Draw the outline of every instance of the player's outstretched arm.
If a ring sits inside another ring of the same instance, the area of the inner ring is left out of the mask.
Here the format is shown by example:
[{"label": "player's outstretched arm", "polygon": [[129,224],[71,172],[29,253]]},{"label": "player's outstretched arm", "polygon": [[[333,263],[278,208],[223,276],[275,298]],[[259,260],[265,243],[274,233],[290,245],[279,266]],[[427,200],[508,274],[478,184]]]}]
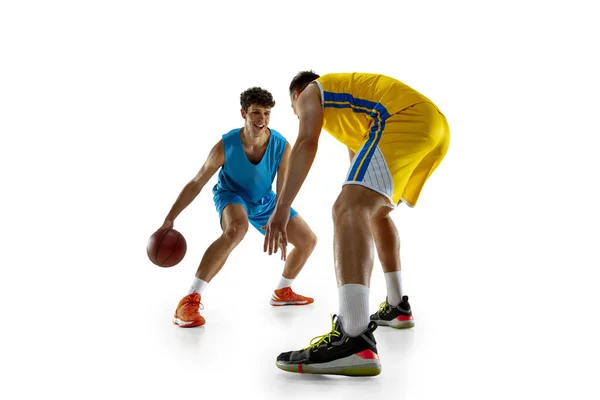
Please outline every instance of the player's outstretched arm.
[{"label": "player's outstretched arm", "polygon": [[206,184],[224,163],[224,151],[221,139],[211,150],[206,160],[201,168],[194,178],[186,184],[176,200],[164,221],[163,228],[172,228],[173,222],[186,207],[195,199]]},{"label": "player's outstretched arm", "polygon": [[299,120],[299,133],[296,141],[291,151],[288,170],[285,176],[285,180],[278,197],[278,205],[289,208],[297,195],[309,172],[317,152],[319,139],[323,124],[323,111],[321,106],[319,89],[314,85],[309,85],[302,93],[298,99],[297,105],[297,109]]},{"label": "player's outstretched arm", "polygon": [[321,106],[319,89],[314,85],[309,85],[302,93],[296,102],[296,112],[300,120],[298,137],[290,153],[290,158],[281,188],[277,195],[277,203],[274,211],[265,227],[265,237],[263,250],[271,255],[280,248],[282,252],[282,258],[286,260],[287,248],[287,234],[286,229],[289,219],[291,206],[309,172],[317,152],[319,138],[323,124],[323,111]]}]

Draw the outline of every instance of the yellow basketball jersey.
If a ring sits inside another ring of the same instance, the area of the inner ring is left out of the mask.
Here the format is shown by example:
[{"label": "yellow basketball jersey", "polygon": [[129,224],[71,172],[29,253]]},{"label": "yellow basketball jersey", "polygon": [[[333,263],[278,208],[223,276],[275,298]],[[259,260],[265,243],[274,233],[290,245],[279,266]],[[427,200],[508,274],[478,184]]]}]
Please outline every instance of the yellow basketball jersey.
[{"label": "yellow basketball jersey", "polygon": [[363,145],[370,135],[380,135],[384,129],[385,121],[389,116],[415,104],[431,101],[424,96],[400,81],[383,75],[364,73],[338,73],[334,74],[325,74],[316,80],[321,90],[321,94],[324,110],[324,123],[323,128],[335,138],[355,152]]}]

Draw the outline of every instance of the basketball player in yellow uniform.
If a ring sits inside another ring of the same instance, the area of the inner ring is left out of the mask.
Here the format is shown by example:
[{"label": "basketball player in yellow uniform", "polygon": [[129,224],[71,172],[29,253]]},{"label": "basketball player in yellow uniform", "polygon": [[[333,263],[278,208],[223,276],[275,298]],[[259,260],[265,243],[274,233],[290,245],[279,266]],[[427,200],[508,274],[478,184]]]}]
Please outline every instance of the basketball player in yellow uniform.
[{"label": "basketball player in yellow uniform", "polygon": [[[389,214],[400,202],[415,207],[424,184],[443,159],[448,149],[450,136],[446,118],[428,98],[400,81],[383,75],[363,73],[339,73],[320,76],[311,71],[304,71],[295,76],[289,87],[293,110],[299,119],[299,133],[291,154],[288,172],[274,212],[267,223],[264,250],[271,254],[280,250],[285,258],[287,242],[286,228],[291,206],[309,171],[316,154],[320,132],[324,129],[348,148],[351,161],[345,183],[333,207],[334,229],[334,260],[339,296],[339,313],[332,318],[332,332],[314,339],[306,349],[279,354],[276,365],[286,371],[324,374],[361,375],[379,375],[381,368],[373,332],[379,324],[399,328],[409,328],[415,325],[407,297],[402,294],[398,232]],[[385,274],[388,295],[376,313],[369,316],[369,288],[373,262],[373,240]]]}]

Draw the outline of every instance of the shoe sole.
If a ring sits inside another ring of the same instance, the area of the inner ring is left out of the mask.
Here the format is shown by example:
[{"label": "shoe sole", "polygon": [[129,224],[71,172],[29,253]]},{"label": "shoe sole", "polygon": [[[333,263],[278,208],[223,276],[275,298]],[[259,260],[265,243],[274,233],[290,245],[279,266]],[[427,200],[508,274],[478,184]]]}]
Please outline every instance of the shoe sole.
[{"label": "shoe sole", "polygon": [[273,306],[281,306],[294,305],[298,306],[312,304],[313,302],[314,301],[310,301],[294,302],[280,302],[274,301],[271,299],[269,303]]},{"label": "shoe sole", "polygon": [[205,322],[189,322],[181,320],[175,317],[172,322],[176,325],[177,325],[183,328],[189,328],[201,326],[205,324]]},{"label": "shoe sole", "polygon": [[372,321],[376,322],[378,326],[385,326],[390,327],[396,329],[407,329],[411,328],[415,326],[415,324],[414,320],[407,320],[401,321],[395,320],[391,321],[379,320],[374,320]]},{"label": "shoe sole", "polygon": [[[352,365],[352,360],[346,360],[356,356],[351,356],[343,359],[327,363],[313,364],[293,364],[277,361],[276,364],[278,368],[287,372],[300,373],[330,375],[359,376],[378,376],[381,372],[381,366],[379,360],[373,360],[372,362]],[[350,361],[349,365],[342,365],[347,363],[347,361]]]}]

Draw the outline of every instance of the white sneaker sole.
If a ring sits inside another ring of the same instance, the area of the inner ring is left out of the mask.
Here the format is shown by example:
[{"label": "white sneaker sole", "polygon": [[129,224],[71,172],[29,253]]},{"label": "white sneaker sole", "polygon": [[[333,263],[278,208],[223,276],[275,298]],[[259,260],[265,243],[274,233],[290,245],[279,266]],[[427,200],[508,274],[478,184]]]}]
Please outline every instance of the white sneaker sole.
[{"label": "white sneaker sole", "polygon": [[181,327],[187,328],[192,327],[201,326],[204,324],[199,325],[192,322],[186,321],[181,320],[175,317],[174,319],[173,317],[173,323]]},{"label": "white sneaker sole", "polygon": [[313,364],[291,364],[279,361],[276,362],[277,367],[287,372],[315,374],[337,375],[356,376],[375,376],[381,374],[381,364],[379,358],[367,360],[360,357],[354,354],[350,356],[340,359],[325,363]]},{"label": "white sneaker sole", "polygon": [[398,329],[404,329],[411,328],[415,326],[415,324],[414,320],[404,320],[402,321],[395,319],[391,321],[379,320],[373,320],[380,326],[385,326]]},{"label": "white sneaker sole", "polygon": [[307,300],[301,301],[290,302],[274,301],[272,298],[270,301],[270,305],[275,306],[295,305],[304,305],[308,304],[308,301]]}]

